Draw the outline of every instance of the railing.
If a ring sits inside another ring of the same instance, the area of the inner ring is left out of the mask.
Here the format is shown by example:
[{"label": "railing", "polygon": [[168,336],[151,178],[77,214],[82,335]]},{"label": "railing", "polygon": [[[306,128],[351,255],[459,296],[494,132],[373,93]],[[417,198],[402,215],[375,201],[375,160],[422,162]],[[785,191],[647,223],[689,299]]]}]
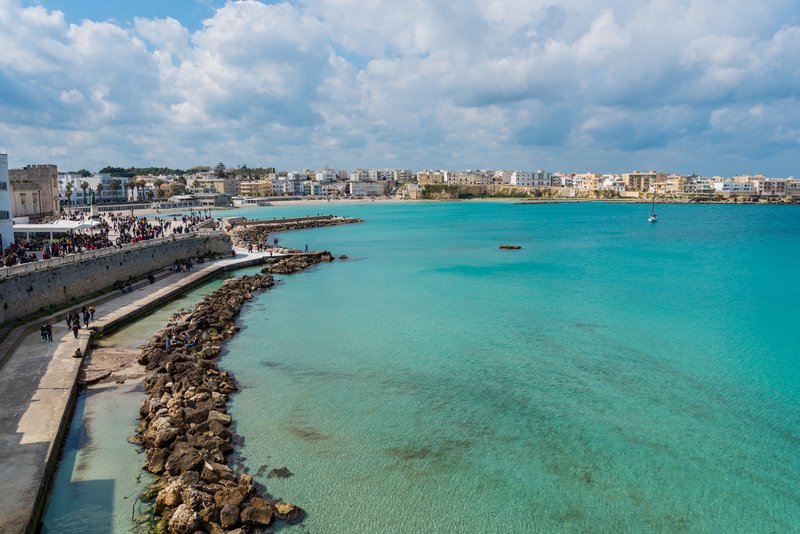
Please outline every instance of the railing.
[{"label": "railing", "polygon": [[135,250],[143,249],[175,241],[199,237],[212,237],[226,235],[222,231],[206,228],[201,228],[182,234],[175,234],[170,236],[146,240],[133,243],[124,244],[118,247],[109,247],[38,261],[0,268],[0,277],[9,277],[17,275],[46,270],[68,264],[75,263]]}]

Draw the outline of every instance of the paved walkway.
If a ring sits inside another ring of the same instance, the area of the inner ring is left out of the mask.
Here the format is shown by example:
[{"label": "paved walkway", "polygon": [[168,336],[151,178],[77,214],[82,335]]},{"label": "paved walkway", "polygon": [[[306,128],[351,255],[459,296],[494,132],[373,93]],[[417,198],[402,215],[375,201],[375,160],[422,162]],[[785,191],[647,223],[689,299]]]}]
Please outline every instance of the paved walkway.
[{"label": "paved walkway", "polygon": [[[22,326],[10,335],[19,337],[12,351],[0,368],[0,438],[0,534],[25,532],[45,500],[44,486],[55,466],[59,440],[69,423],[66,413],[74,396],[81,360],[72,357],[77,347],[85,353],[90,340],[88,330],[81,329],[77,340],[67,328],[64,310],[53,319],[53,342],[43,343],[38,328],[41,321]],[[129,294],[118,293],[116,297],[96,305],[95,319],[89,326],[99,331],[154,309],[174,297],[226,270],[260,263],[269,253],[247,253],[239,250],[236,259],[219,260],[188,273],[172,273],[152,284],[145,282]],[[83,302],[71,308],[80,310]],[[34,332],[24,332],[34,326]]]}]

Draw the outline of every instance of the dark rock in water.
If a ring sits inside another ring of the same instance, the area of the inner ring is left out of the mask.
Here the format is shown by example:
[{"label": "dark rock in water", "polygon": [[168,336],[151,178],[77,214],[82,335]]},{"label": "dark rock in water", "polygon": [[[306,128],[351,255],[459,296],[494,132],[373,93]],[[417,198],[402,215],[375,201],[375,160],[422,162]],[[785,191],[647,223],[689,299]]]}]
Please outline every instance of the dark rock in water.
[{"label": "dark rock in water", "polygon": [[349,259],[347,255],[340,255],[339,258],[341,260],[345,260]]},{"label": "dark rock in water", "polygon": [[523,248],[519,245],[512,245],[504,244],[499,246],[500,249],[511,250],[517,250]]},{"label": "dark rock in water", "polygon": [[296,523],[301,521],[305,513],[303,509],[297,506],[287,502],[280,501],[273,504],[273,510],[276,517],[289,523]]},{"label": "dark rock in water", "polygon": [[278,468],[272,469],[268,475],[268,478],[288,478],[294,475],[287,467]]}]

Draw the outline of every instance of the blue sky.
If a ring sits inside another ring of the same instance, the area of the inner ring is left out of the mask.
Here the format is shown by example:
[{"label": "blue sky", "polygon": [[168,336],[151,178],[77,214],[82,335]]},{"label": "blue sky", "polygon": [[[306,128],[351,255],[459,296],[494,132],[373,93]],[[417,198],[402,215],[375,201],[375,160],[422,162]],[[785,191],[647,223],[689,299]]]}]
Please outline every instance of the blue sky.
[{"label": "blue sky", "polygon": [[477,168],[597,172],[622,172],[641,169],[704,174],[762,173],[771,176],[800,175],[800,8],[795,0],[459,0],[298,0],[287,2],[196,0],[139,0],[132,2],[49,0],[0,0],[0,151],[8,151],[11,166],[55,162],[61,169],[98,168],[108,165],[166,165],[182,167],[219,162],[294,169],[322,167]]}]

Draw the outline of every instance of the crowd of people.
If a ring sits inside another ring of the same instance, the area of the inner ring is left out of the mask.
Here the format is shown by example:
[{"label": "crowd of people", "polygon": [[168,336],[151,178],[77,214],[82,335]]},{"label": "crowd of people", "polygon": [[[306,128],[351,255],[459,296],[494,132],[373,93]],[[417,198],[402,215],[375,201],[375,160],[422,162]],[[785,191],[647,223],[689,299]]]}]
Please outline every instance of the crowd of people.
[{"label": "crowd of people", "polygon": [[207,219],[195,215],[167,218],[156,217],[151,220],[146,217],[110,213],[99,216],[98,225],[84,232],[71,232],[67,235],[50,241],[44,239],[18,240],[3,251],[0,267],[7,267],[20,264],[105,248],[116,248],[128,244],[178,234],[189,233],[196,224]]}]

